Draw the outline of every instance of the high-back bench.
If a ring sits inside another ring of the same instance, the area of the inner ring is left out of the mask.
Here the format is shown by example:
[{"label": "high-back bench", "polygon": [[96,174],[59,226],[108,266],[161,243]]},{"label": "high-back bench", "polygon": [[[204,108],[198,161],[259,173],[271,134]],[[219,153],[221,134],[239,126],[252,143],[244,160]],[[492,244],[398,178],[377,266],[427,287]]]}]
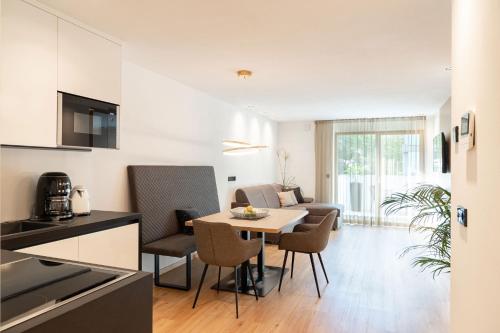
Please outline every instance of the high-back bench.
[{"label": "high-back bench", "polygon": [[[132,207],[134,211],[142,213],[142,237],[141,246],[142,252],[154,255],[154,270],[155,286],[166,287],[187,290],[191,288],[191,253],[196,251],[194,236],[183,233],[176,216],[176,210],[189,208],[196,209],[203,216],[219,212],[220,210],[214,171],[213,166],[164,166],[132,165],[127,168],[128,172]],[[186,282],[185,286],[164,283],[160,283],[160,277],[159,256],[186,257]]]}]

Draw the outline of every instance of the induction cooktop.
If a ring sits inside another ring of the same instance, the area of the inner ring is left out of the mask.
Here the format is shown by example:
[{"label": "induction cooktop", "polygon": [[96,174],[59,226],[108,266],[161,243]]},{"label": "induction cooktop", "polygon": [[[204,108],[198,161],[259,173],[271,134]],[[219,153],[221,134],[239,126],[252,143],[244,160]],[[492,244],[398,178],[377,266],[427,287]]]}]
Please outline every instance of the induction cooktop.
[{"label": "induction cooktop", "polygon": [[1,283],[0,295],[1,299],[0,314],[0,331],[4,330],[15,325],[79,298],[134,274],[133,272],[117,270],[76,263],[68,263],[51,260],[44,260],[33,257],[29,257],[0,265]]}]

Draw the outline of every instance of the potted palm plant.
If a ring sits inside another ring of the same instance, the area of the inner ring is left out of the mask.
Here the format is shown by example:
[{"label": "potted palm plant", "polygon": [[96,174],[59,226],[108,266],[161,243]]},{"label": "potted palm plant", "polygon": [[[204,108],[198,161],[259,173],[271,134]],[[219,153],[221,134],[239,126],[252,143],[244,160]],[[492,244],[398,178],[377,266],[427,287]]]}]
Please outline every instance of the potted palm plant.
[{"label": "potted palm plant", "polygon": [[401,255],[405,255],[411,252],[417,252],[418,254],[412,261],[413,266],[421,267],[424,270],[431,270],[434,277],[442,273],[449,273],[451,267],[450,263],[451,255],[451,194],[448,190],[436,185],[423,184],[416,187],[405,192],[394,193],[385,198],[381,205],[385,210],[386,215],[390,215],[405,209],[413,209],[416,213],[412,218],[410,224],[410,231],[416,231],[424,234],[426,242],[422,244],[415,245],[405,248]]}]

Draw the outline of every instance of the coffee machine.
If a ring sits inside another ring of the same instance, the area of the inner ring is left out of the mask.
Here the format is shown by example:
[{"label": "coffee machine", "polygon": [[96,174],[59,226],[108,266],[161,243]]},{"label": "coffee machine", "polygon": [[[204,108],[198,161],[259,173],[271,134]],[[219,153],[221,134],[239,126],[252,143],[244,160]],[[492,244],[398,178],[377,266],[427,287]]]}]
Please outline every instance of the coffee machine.
[{"label": "coffee machine", "polygon": [[36,199],[33,213],[32,220],[43,221],[57,221],[70,218],[73,216],[70,205],[69,195],[71,191],[71,181],[67,174],[60,172],[46,172],[41,175],[38,181],[36,193]]}]

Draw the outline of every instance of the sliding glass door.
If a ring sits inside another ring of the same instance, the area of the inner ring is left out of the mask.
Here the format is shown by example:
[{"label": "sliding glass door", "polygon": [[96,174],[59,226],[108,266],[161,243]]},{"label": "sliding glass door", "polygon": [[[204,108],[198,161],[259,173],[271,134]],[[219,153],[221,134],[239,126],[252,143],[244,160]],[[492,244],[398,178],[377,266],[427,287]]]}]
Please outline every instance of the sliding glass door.
[{"label": "sliding glass door", "polygon": [[379,207],[382,200],[388,195],[396,191],[402,191],[416,184],[422,180],[423,161],[423,133],[393,132],[373,132],[371,133],[336,133],[335,138],[335,167],[336,173],[334,190],[335,201],[344,205],[344,221],[350,223],[368,225],[404,225],[409,223],[409,212],[404,212],[396,216],[386,217]]}]

